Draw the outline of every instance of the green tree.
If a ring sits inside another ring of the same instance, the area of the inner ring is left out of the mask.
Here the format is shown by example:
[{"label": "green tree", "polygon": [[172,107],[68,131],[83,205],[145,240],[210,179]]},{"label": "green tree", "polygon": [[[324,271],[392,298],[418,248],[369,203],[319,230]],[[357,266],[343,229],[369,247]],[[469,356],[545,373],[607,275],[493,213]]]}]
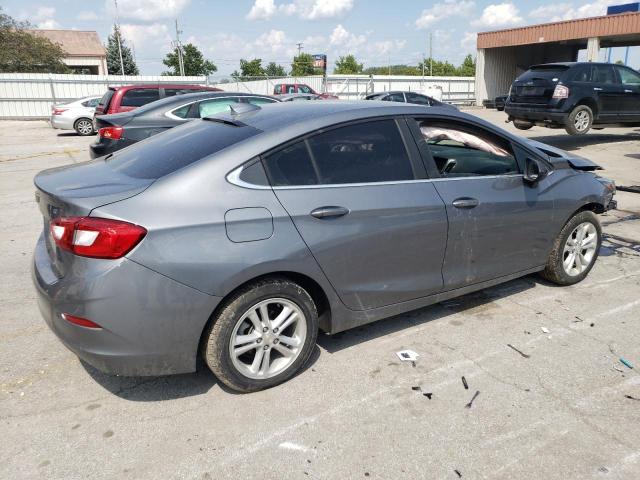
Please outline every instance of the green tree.
[{"label": "green tree", "polygon": [[[112,33],[109,35],[106,48],[107,70],[109,74],[116,75],[139,75],[139,70],[134,60],[131,49],[127,45],[125,40],[122,36],[120,29],[118,25],[114,25]],[[122,66],[124,66],[124,72],[122,71],[120,59],[120,54],[118,44],[118,38],[120,38],[120,42],[122,53]]]},{"label": "green tree", "polygon": [[475,60],[472,55],[468,54],[465,58],[462,64],[458,69],[458,75],[461,76],[474,77],[476,69],[476,64]]},{"label": "green tree", "polygon": [[353,54],[350,54],[346,56],[341,56],[336,62],[336,66],[334,70],[334,74],[357,74],[362,73],[363,69],[363,64],[359,64]]},{"label": "green tree", "polygon": [[361,72],[368,75],[408,75],[406,76],[413,75],[411,76],[421,75],[421,71],[420,67],[401,64],[396,65],[385,66],[375,67],[369,67]]},{"label": "green tree", "polygon": [[235,71],[230,75],[235,78],[244,77],[260,77],[265,75],[265,71],[261,64],[261,59],[257,58],[249,61],[244,59],[240,59],[240,72]]},{"label": "green tree", "polygon": [[[195,45],[190,43],[182,47],[183,52],[184,74],[187,76],[209,75],[217,70],[217,66],[210,61],[205,59],[203,55]],[[172,52],[168,53],[163,61],[165,65],[173,70],[163,73],[163,75],[170,75],[175,76],[180,75],[179,55],[176,47]]]},{"label": "green tree", "polygon": [[0,72],[23,73],[69,73],[70,69],[66,66],[62,60],[66,54],[59,45],[54,43],[43,37],[35,35],[27,31],[32,26],[27,22],[18,22],[8,15],[4,14],[0,6]]},{"label": "green tree", "polygon": [[285,70],[282,66],[277,64],[274,62],[270,62],[266,67],[264,71],[267,76],[272,77],[283,77],[287,75]]},{"label": "green tree", "polygon": [[294,56],[293,61],[291,65],[291,76],[298,76],[313,75],[316,73],[313,64],[313,57],[309,54],[304,53],[300,53],[298,56]]},{"label": "green tree", "polygon": [[426,58],[418,66],[419,71],[420,69],[420,74],[422,74],[422,69],[424,64],[424,69],[425,75],[438,76],[454,76],[458,75],[458,71],[454,65],[446,61],[439,61],[434,59]]}]

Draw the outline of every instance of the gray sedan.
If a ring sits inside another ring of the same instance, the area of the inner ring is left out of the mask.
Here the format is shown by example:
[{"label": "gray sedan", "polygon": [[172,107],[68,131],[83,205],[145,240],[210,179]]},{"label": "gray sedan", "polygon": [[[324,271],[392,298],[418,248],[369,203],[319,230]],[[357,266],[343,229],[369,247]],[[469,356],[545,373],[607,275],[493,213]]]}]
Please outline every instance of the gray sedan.
[{"label": "gray sedan", "polygon": [[309,360],[319,330],[335,333],[534,273],[563,286],[582,281],[596,262],[602,236],[597,214],[615,206],[613,183],[595,174],[596,164],[557,149],[517,137],[472,116],[449,109],[383,102],[325,102],[249,105],[182,125],[106,157],[83,164],[43,171],[35,177],[37,202],[44,218],[44,230],[36,246],[33,274],[42,315],[55,334],[83,360],[103,371],[125,375],[155,375],[195,371],[199,354],[220,381],[244,393],[274,386],[292,377]]}]

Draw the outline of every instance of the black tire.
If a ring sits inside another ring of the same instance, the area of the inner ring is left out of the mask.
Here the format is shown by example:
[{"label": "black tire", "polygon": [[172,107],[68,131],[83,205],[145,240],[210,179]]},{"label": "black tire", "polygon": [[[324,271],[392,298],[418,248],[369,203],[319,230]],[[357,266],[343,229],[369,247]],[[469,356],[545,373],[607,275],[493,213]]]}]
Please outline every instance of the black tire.
[{"label": "black tire", "polygon": [[95,131],[93,126],[93,122],[88,118],[78,118],[74,123],[74,130],[81,136],[85,136],[94,135]]},{"label": "black tire", "polygon": [[587,105],[577,105],[565,120],[565,130],[571,135],[584,135],[589,131],[593,123],[594,116],[592,111]]},{"label": "black tire", "polygon": [[496,107],[496,110],[499,111],[504,111],[504,106],[499,106],[501,107]]},{"label": "black tire", "polygon": [[[299,285],[283,277],[272,277],[257,281],[243,288],[231,296],[211,321],[204,335],[202,352],[205,362],[220,381],[233,390],[240,392],[253,392],[272,387],[284,382],[292,377],[305,365],[315,348],[318,331],[318,315],[316,307],[309,293]],[[230,351],[230,343],[238,322],[247,311],[257,304],[271,298],[280,298],[293,302],[304,313],[306,324],[306,337],[297,358],[284,371],[270,378],[258,379],[248,377],[234,366]]]},{"label": "black tire", "polygon": [[531,122],[520,120],[513,120],[514,127],[520,130],[528,130],[530,129],[535,125]]},{"label": "black tire", "polygon": [[[591,270],[597,259],[602,240],[602,232],[600,224],[596,215],[590,211],[581,211],[575,215],[567,222],[554,242],[552,250],[548,258],[545,269],[541,272],[541,276],[550,281],[559,285],[570,285],[575,284],[583,280]],[[590,223],[594,226],[597,233],[597,243],[593,257],[589,265],[579,274],[571,276],[565,270],[563,265],[564,257],[564,248],[567,240],[577,227],[586,222]]]}]

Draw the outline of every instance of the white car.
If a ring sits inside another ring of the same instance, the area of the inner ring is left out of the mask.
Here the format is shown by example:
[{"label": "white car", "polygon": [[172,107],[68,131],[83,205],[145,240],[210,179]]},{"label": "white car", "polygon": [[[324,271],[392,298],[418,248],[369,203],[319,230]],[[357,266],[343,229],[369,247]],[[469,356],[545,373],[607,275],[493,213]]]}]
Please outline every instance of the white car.
[{"label": "white car", "polygon": [[80,136],[86,136],[95,134],[94,126],[92,121],[95,109],[101,97],[102,96],[90,96],[69,103],[56,105],[52,106],[50,121],[51,126],[56,129],[69,130],[75,130]]}]

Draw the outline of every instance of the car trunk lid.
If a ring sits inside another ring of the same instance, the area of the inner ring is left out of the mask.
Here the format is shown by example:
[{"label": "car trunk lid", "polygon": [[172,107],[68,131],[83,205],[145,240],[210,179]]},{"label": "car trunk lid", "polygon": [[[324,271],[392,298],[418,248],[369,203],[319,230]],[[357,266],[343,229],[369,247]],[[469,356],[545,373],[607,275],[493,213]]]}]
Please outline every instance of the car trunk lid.
[{"label": "car trunk lid", "polygon": [[107,165],[104,158],[79,165],[74,165],[46,170],[35,176],[34,183],[36,187],[36,201],[43,217],[43,233],[52,268],[55,274],[61,279],[74,260],[74,255],[57,247],[50,232],[50,221],[58,217],[87,216],[95,208],[131,197],[140,193],[154,182],[150,179],[133,178],[114,171]]}]

